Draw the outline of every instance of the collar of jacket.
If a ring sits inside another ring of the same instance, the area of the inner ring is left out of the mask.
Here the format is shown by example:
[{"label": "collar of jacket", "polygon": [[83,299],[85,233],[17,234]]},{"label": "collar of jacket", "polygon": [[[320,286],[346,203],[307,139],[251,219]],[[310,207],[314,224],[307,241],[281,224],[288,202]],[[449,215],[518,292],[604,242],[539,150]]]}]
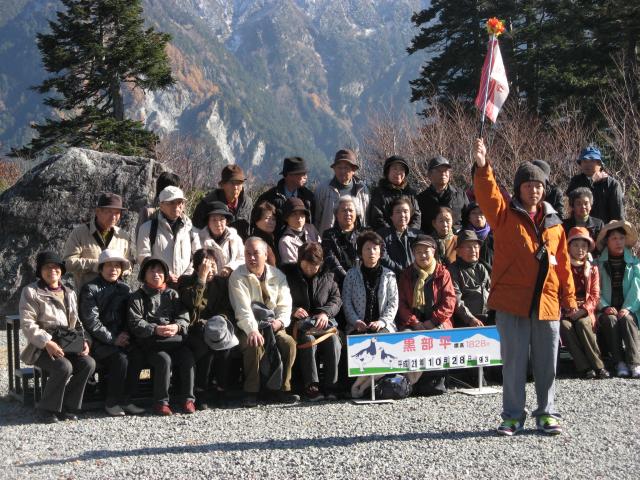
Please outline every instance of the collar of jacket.
[{"label": "collar of jacket", "polygon": [[[97,232],[100,236],[100,232],[98,231],[96,218],[94,216],[93,221],[89,222],[89,231],[90,235],[92,235]],[[120,230],[121,229],[117,226],[110,228],[114,235],[118,234]]]},{"label": "collar of jacket", "polygon": [[[356,197],[357,195],[365,186],[364,182],[358,177],[355,174],[352,178],[352,183],[351,196]],[[336,190],[340,190],[340,185],[337,181],[335,174],[329,183],[330,186]]]},{"label": "collar of jacket", "polygon": [[400,191],[406,195],[415,195],[415,193],[409,185],[406,176],[401,186],[397,186],[392,184],[387,178],[380,178],[378,185],[382,188],[388,190],[396,191]]},{"label": "collar of jacket", "polygon": [[[221,241],[224,241],[228,239],[231,233],[229,228],[233,228],[227,226],[221,236]],[[215,244],[219,246],[207,224],[206,229],[208,234],[210,238],[206,240],[212,240]]]},{"label": "collar of jacket", "polygon": [[[552,205],[545,201],[542,202],[544,215],[543,226],[542,224],[543,230],[547,229],[553,226],[562,224],[562,220]],[[533,223],[528,213],[517,198],[513,197],[510,203],[510,207],[511,209],[524,215]],[[537,226],[534,227],[537,229]]]},{"label": "collar of jacket", "polygon": [[307,235],[308,233],[308,225],[306,222],[301,232],[298,232],[294,231],[291,227],[287,226],[284,230],[281,236],[282,237],[289,236],[296,237],[300,238]]},{"label": "collar of jacket", "polygon": [[[625,246],[623,255],[625,263],[628,265],[635,265],[640,263],[640,259],[634,256],[632,250]],[[598,258],[598,264],[602,265],[609,260],[609,253],[608,248],[605,248]]]},{"label": "collar of jacket", "polygon": [[[234,272],[238,272],[238,274],[248,278],[252,276],[259,282],[260,280],[258,276],[249,271],[248,267],[244,264],[238,267]],[[264,275],[265,277],[265,281],[267,284],[270,279],[275,277],[274,272],[274,268],[267,264],[265,264],[265,271]]]},{"label": "collar of jacket", "polygon": [[[45,280],[39,279],[36,283],[38,290],[40,290],[40,294],[46,296],[52,297],[57,299],[59,297],[57,297],[49,290],[48,290],[46,282],[43,281]],[[69,294],[69,288],[61,281],[60,280],[59,284],[62,289],[65,293],[65,300],[67,297],[68,292]]]},{"label": "collar of jacket", "polygon": [[425,190],[434,198],[438,199],[446,195],[451,197],[459,191],[450,183],[448,183],[442,192],[437,192],[432,184]]},{"label": "collar of jacket", "polygon": [[[217,200],[223,202],[225,205],[229,205],[227,200],[223,188],[216,188],[213,193],[213,197]],[[246,200],[244,186],[238,198],[238,210],[245,205]]]},{"label": "collar of jacket", "polygon": [[169,290],[169,288],[168,287],[163,290],[153,288],[149,287],[146,283],[143,283],[140,288],[148,297],[152,297],[157,295],[161,295]]},{"label": "collar of jacket", "polygon": [[[440,262],[436,262],[436,266],[434,271],[430,278],[431,279],[441,278],[443,276],[446,269]],[[417,279],[418,277],[417,267],[416,267],[415,263],[411,263],[411,275],[413,280]],[[412,281],[412,285],[414,282]]]},{"label": "collar of jacket", "polygon": [[460,270],[474,269],[478,264],[479,260],[475,262],[470,263],[465,261],[461,258],[457,257],[454,263],[457,264]]},{"label": "collar of jacket", "polygon": [[[182,223],[178,231],[183,228],[186,228],[187,230],[191,229],[191,223],[189,219],[184,214],[182,215],[175,220]],[[170,231],[171,229],[170,223],[169,221],[159,209],[158,212],[158,216],[159,220],[161,220]]]},{"label": "collar of jacket", "polygon": [[[280,196],[285,199],[287,198],[285,194],[285,182],[284,177],[277,182],[276,188],[276,193]],[[306,200],[306,194],[307,190],[312,196],[314,194],[303,185],[296,190],[296,197],[302,200]]]}]

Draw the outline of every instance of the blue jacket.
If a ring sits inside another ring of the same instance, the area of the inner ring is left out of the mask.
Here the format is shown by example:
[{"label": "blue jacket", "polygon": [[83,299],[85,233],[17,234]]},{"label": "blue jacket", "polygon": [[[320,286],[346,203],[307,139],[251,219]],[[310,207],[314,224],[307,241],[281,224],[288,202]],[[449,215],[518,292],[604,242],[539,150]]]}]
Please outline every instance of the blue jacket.
[{"label": "blue jacket", "polygon": [[[634,256],[630,249],[624,248],[624,260],[626,264],[623,280],[623,290],[624,300],[622,308],[626,309],[635,314],[637,322],[640,311],[640,260]],[[599,309],[603,309],[610,306],[610,302],[612,295],[610,268],[608,262],[609,252],[606,248],[597,260],[600,273],[600,289],[601,291]]]}]

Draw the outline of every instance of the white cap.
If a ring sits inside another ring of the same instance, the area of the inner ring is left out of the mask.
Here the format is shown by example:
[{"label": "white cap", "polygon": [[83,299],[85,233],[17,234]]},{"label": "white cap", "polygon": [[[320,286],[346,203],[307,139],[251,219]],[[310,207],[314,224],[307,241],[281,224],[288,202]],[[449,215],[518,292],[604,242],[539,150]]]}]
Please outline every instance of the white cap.
[{"label": "white cap", "polygon": [[118,262],[122,263],[122,267],[125,271],[130,269],[131,265],[130,263],[119,250],[109,249],[105,249],[99,256],[98,260],[98,264],[101,265],[108,262]]},{"label": "white cap", "polygon": [[187,200],[183,192],[180,188],[173,186],[168,186],[162,190],[159,196],[159,200],[162,204],[162,202],[170,202],[178,199]]}]

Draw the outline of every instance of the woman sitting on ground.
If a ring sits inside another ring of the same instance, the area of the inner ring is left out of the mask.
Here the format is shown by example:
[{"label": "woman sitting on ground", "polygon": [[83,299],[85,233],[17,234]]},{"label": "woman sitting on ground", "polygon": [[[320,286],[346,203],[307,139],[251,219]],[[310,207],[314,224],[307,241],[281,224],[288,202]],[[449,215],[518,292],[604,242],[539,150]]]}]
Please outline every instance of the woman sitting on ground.
[{"label": "woman sitting on ground", "polygon": [[130,401],[138,386],[140,373],[144,363],[144,357],[136,345],[132,343],[127,328],[127,306],[131,288],[121,280],[122,272],[130,269],[130,263],[119,251],[106,249],[98,257],[98,276],[83,286],[79,300],[79,316],[82,324],[93,340],[91,347],[91,355],[102,364],[106,374],[106,390],[105,411],[112,416],[122,416],[126,414],[140,414],[145,411]]},{"label": "woman sitting on ground", "polygon": [[89,354],[89,344],[85,341],[75,342],[82,345],[77,353],[65,352],[58,342],[56,334],[69,330],[79,335],[84,334],[77,313],[77,302],[75,292],[62,284],[60,279],[65,272],[64,262],[57,254],[48,251],[39,253],[36,259],[36,272],[37,280],[22,289],[19,308],[21,328],[28,343],[21,355],[21,360],[28,365],[34,365],[42,369],[48,377],[41,399],[36,406],[38,418],[44,423],[56,423],[61,420],[77,420],[76,412],[81,408],[86,383],[95,370],[95,361]]},{"label": "woman sitting on ground", "polygon": [[600,297],[598,325],[598,333],[603,337],[603,343],[614,360],[617,376],[640,378],[640,337],[638,333],[638,316],[640,312],[640,261],[633,254],[631,249],[639,238],[635,229],[628,221],[614,220],[605,225],[598,236],[597,247],[602,252],[598,260],[600,276]]},{"label": "woman sitting on ground", "polygon": [[[300,368],[304,382],[304,397],[311,402],[325,398],[334,400],[338,378],[338,367],[341,351],[341,343],[337,334],[332,334],[316,345],[313,344],[317,337],[322,337],[320,333],[313,335],[310,330],[321,332],[335,325],[335,318],[338,314],[342,305],[339,289],[332,273],[324,268],[322,246],[316,242],[302,244],[299,250],[297,264],[283,265],[282,270],[286,275],[292,298],[292,319],[294,323],[294,333],[298,346],[296,365]],[[316,351],[323,360],[324,369],[323,384],[321,389],[316,360]]]},{"label": "woman sitting on ground", "polygon": [[599,273],[597,267],[592,266],[589,260],[589,252],[594,250],[595,244],[587,229],[583,227],[575,227],[570,230],[567,242],[570,256],[572,276],[574,281],[578,310],[572,314],[564,314],[561,320],[560,331],[562,340],[568,347],[577,370],[584,378],[589,379],[599,378],[604,379],[609,378],[610,374],[604,367],[594,330],[595,324],[595,314],[600,298]]},{"label": "woman sitting on ground", "polygon": [[274,267],[280,264],[279,259],[279,254],[275,237],[275,232],[277,224],[277,218],[276,220],[277,211],[276,207],[268,201],[264,201],[254,207],[251,213],[251,235],[260,238],[265,241],[268,247],[267,258],[267,264]]},{"label": "woman sitting on ground", "polygon": [[176,389],[184,413],[195,413],[195,408],[193,392],[194,378],[194,362],[192,353],[185,343],[189,322],[188,312],[180,300],[176,291],[167,287],[166,280],[169,276],[169,269],[165,262],[159,259],[148,257],[141,264],[138,280],[143,284],[129,299],[128,310],[128,323],[129,329],[153,370],[153,412],[157,415],[173,415],[169,403],[169,390],[172,368],[176,369],[180,380]]},{"label": "woman sitting on ground", "polygon": [[[188,344],[193,354],[195,362],[195,388],[196,406],[198,410],[206,410],[211,396],[210,381],[212,367],[216,384],[215,393],[215,400],[222,407],[226,402],[226,391],[228,384],[229,359],[232,348],[239,343],[233,332],[233,327],[229,328],[229,324],[233,319],[233,311],[229,300],[228,279],[217,274],[214,251],[201,249],[195,252],[193,259],[194,274],[181,276],[177,285],[180,298],[189,311],[190,322]],[[211,334],[220,331],[224,333],[223,337],[213,339]]]}]

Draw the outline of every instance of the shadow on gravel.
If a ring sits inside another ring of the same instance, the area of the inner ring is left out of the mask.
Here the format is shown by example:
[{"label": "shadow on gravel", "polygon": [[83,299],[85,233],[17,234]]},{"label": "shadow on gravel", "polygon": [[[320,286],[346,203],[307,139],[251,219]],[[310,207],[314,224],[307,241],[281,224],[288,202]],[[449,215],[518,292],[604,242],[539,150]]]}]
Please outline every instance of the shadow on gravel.
[{"label": "shadow on gravel", "polygon": [[282,450],[303,449],[309,447],[321,448],[348,447],[357,444],[388,441],[426,441],[449,440],[462,440],[470,438],[481,438],[496,437],[495,430],[485,431],[427,432],[386,435],[378,434],[344,437],[306,438],[302,439],[254,441],[244,442],[221,442],[209,444],[126,450],[96,450],[88,451],[79,456],[61,459],[41,461],[22,464],[21,467],[35,467],[62,464],[69,462],[85,461],[101,459],[109,459],[158,455],[183,454],[193,454],[255,450]]}]

